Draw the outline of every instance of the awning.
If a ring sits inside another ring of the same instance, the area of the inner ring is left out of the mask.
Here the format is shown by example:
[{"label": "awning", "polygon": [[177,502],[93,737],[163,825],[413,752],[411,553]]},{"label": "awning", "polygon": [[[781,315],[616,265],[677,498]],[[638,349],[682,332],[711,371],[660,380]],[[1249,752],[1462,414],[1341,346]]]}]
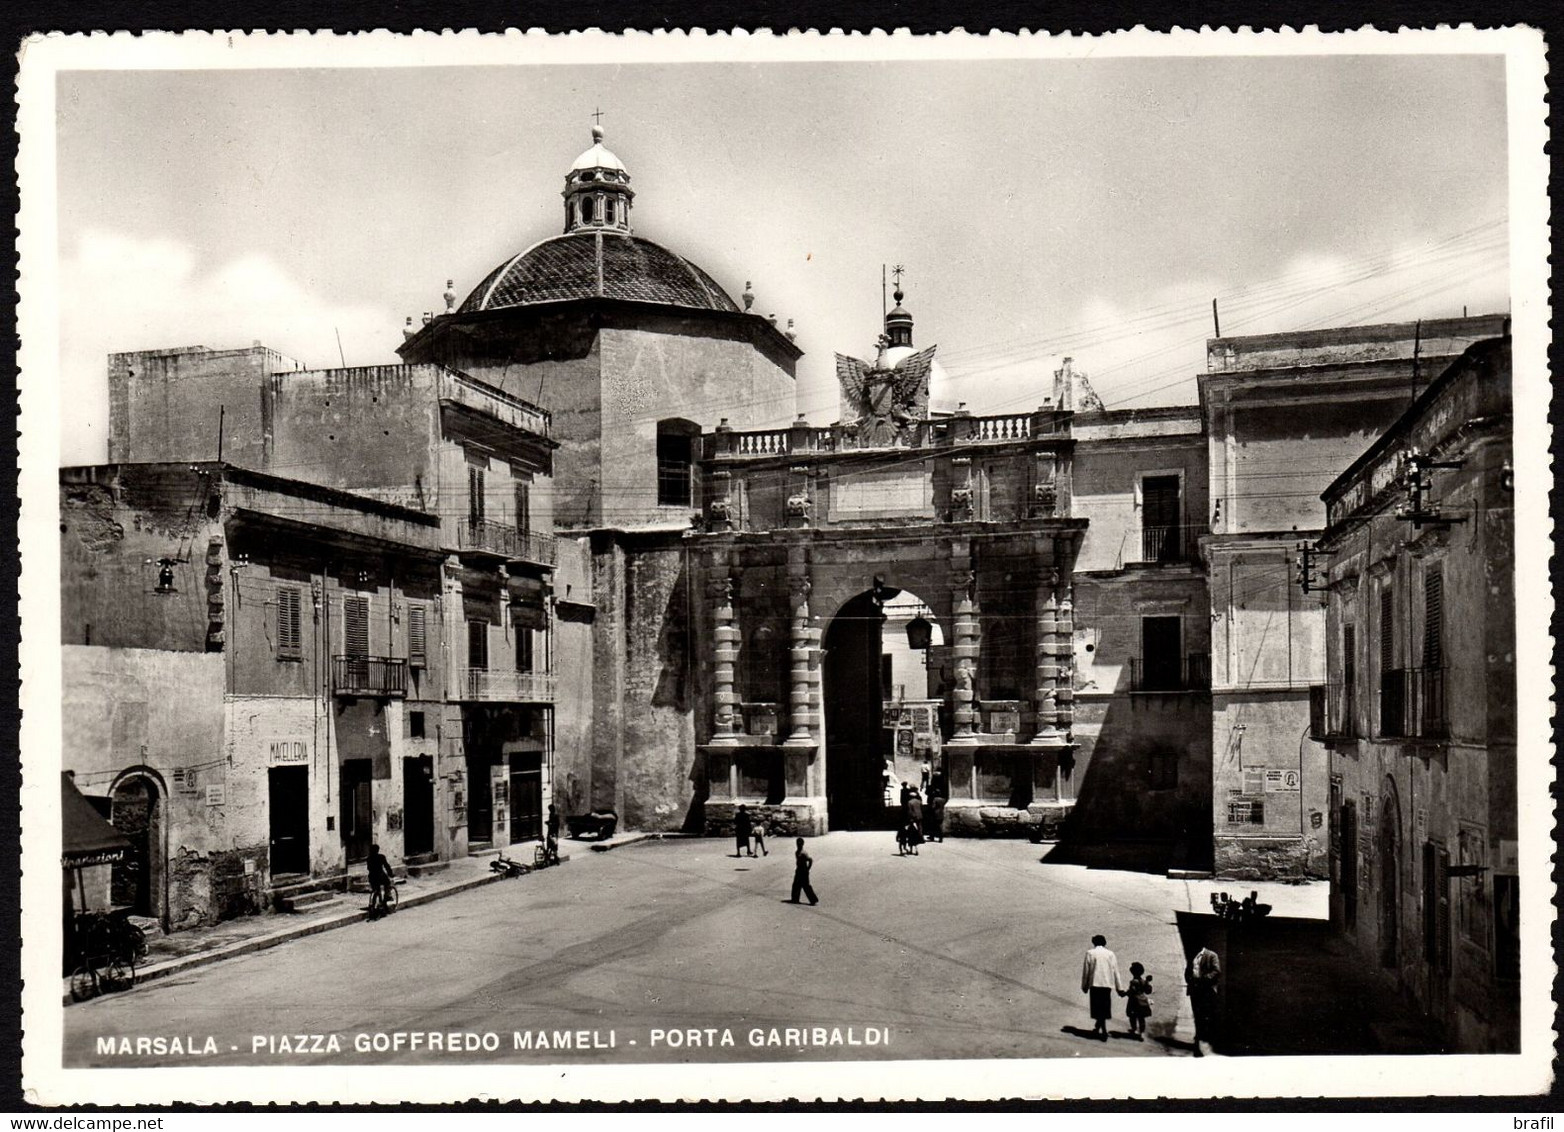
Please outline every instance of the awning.
[{"label": "awning", "polygon": [[73,868],[121,861],[131,845],[130,841],[101,816],[76,787],[70,775],[62,772],[61,778],[62,798],[62,866]]}]

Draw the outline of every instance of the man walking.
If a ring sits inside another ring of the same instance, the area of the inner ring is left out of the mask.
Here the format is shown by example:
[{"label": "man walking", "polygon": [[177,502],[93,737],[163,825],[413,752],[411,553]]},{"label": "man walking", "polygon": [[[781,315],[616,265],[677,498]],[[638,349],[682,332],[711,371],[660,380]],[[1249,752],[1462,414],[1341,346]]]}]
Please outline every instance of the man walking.
[{"label": "man walking", "polygon": [[790,902],[797,904],[801,892],[807,896],[811,907],[819,902],[810,882],[810,872],[812,865],[812,858],[805,850],[803,837],[796,838],[795,867]]},{"label": "man walking", "polygon": [[751,857],[755,856],[751,842],[752,822],[746,806],[741,804],[738,808],[735,815],[735,837],[737,850],[735,856],[740,857],[747,853]]},{"label": "man walking", "polygon": [[1112,997],[1116,990],[1121,995],[1127,993],[1127,987],[1120,972],[1115,953],[1107,948],[1105,936],[1093,935],[1091,948],[1085,953],[1082,978],[1082,991],[1088,994],[1094,1035],[1104,1042],[1108,1040],[1107,1022],[1111,1016]]},{"label": "man walking", "polygon": [[1220,964],[1217,954],[1207,946],[1203,946],[1191,959],[1186,978],[1195,1025],[1194,1044],[1194,1057],[1204,1057],[1201,1042],[1211,1043],[1215,1025]]}]

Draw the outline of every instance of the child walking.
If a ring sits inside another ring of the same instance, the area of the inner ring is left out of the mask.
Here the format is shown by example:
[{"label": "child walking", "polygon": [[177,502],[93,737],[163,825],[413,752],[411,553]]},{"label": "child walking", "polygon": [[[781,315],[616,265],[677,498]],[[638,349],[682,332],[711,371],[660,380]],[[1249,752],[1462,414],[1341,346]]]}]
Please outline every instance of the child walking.
[{"label": "child walking", "polygon": [[1150,1015],[1153,1007],[1152,992],[1152,976],[1146,973],[1143,964],[1135,962],[1130,965],[1130,979],[1127,992],[1126,1015],[1129,1022],[1131,1032],[1137,1040],[1144,1041],[1146,1029],[1146,1020]]}]

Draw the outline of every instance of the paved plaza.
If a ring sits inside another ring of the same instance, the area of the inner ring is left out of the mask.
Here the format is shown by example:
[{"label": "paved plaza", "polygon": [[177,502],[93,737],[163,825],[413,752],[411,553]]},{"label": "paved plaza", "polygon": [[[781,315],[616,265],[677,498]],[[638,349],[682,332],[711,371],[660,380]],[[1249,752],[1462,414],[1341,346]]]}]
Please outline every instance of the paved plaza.
[{"label": "paved plaza", "polygon": [[[1252,888],[1040,862],[1042,848],[1023,841],[948,841],[899,858],[890,833],[838,833],[808,841],[820,906],[789,904],[792,843],[775,840],[769,858],[735,858],[731,841],[644,842],[603,854],[581,853],[567,866],[458,893],[445,899],[182,973],[65,1010],[66,1065],[258,1064],[764,1060],[1189,1056],[1190,1019],[1182,990],[1183,957],[1175,913],[1208,910],[1211,890]],[[1080,981],[1081,957],[1094,933],[1105,934],[1124,968],[1137,959],[1157,978],[1156,1007],[1145,1043],[1127,1037],[1119,998],[1110,1041],[1093,1041]],[[1261,894],[1283,915],[1322,915],[1325,886],[1266,885]]]}]

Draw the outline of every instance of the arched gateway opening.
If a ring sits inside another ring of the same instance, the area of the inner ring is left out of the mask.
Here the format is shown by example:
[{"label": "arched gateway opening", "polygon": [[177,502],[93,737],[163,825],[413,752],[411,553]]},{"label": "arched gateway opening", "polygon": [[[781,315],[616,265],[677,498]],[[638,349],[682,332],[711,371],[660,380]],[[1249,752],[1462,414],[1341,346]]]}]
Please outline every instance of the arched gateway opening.
[{"label": "arched gateway opening", "polygon": [[[822,682],[825,723],[828,820],[831,830],[892,829],[899,812],[894,803],[887,805],[887,767],[895,766],[894,778],[926,789],[920,768],[926,763],[938,773],[938,709],[928,701],[940,693],[938,676],[930,680],[926,667],[928,649],[944,643],[930,609],[913,594],[882,586],[847,600],[832,619],[823,638]],[[906,703],[907,727],[887,721],[886,704]],[[917,712],[922,731],[911,725]]]}]

